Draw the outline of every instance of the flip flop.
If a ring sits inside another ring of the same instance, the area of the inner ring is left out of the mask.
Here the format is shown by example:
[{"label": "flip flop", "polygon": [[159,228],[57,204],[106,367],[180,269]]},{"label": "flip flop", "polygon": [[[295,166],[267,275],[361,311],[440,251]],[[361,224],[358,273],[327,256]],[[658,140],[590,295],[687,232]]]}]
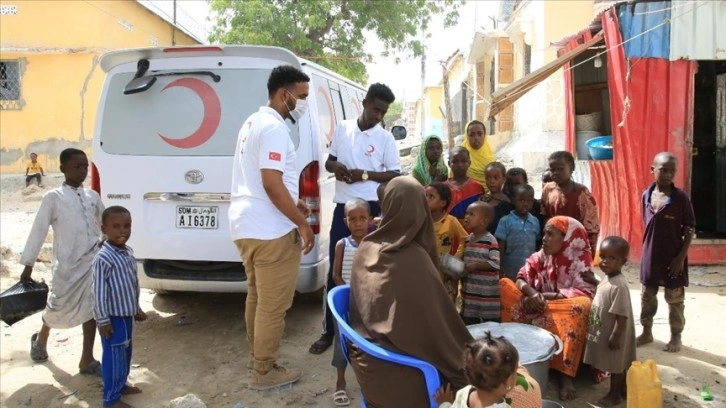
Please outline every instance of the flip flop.
[{"label": "flip flop", "polygon": [[351,402],[346,390],[339,390],[333,393],[333,401],[335,406],[346,406],[350,405]]},{"label": "flip flop", "polygon": [[80,374],[85,375],[94,376],[98,376],[100,377],[102,373],[101,367],[101,363],[99,361],[95,360],[94,360],[85,367],[84,369],[80,369]]},{"label": "flip flop", "polygon": [[326,336],[322,336],[310,347],[309,352],[312,354],[317,354],[315,355],[321,354],[325,351],[332,345],[333,339],[325,337]]},{"label": "flip flop", "polygon": [[34,333],[31,337],[31,346],[30,355],[32,360],[36,362],[44,362],[48,360],[48,355],[47,350],[45,346],[39,346],[36,344],[38,333]]},{"label": "flip flop", "polygon": [[711,401],[713,400],[713,396],[710,392],[710,388],[707,386],[703,386],[700,393],[701,397],[704,401]]},{"label": "flip flop", "polygon": [[591,370],[592,378],[592,379],[595,384],[599,384],[606,380],[606,379],[610,378],[611,374],[609,372],[603,371],[593,367]]}]

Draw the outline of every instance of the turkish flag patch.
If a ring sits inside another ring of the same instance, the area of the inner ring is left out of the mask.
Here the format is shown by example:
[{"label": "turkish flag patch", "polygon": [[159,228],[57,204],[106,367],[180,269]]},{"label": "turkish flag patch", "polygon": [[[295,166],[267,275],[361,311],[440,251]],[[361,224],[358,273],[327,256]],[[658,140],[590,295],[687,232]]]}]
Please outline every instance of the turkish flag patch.
[{"label": "turkish flag patch", "polygon": [[269,152],[269,157],[268,155],[269,160],[276,161],[281,161],[281,154],[277,152]]}]

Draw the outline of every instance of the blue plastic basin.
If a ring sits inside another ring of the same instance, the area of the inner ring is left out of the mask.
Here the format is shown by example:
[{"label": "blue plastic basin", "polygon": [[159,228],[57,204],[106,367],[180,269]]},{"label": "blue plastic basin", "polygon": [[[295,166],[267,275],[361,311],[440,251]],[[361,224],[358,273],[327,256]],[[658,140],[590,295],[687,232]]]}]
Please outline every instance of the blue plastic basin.
[{"label": "blue plastic basin", "polygon": [[596,137],[591,139],[586,142],[588,149],[593,160],[613,160],[613,141],[612,136],[602,136],[600,137]]}]

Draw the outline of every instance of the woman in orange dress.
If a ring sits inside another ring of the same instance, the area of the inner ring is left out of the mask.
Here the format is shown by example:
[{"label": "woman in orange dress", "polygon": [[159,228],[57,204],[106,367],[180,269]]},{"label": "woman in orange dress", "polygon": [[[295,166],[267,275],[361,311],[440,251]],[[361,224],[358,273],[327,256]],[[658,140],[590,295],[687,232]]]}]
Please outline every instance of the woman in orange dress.
[{"label": "woman in orange dress", "polygon": [[502,309],[502,322],[517,322],[531,324],[543,328],[560,337],[563,343],[563,352],[553,358],[549,367],[560,372],[560,398],[565,401],[576,397],[573,381],[581,361],[586,341],[587,325],[591,303],[596,287],[596,280],[592,271],[592,255],[587,232],[581,223],[572,218],[564,216],[554,216],[545,225],[542,249],[529,257],[526,263],[518,273],[516,283],[506,278],[500,281]]}]

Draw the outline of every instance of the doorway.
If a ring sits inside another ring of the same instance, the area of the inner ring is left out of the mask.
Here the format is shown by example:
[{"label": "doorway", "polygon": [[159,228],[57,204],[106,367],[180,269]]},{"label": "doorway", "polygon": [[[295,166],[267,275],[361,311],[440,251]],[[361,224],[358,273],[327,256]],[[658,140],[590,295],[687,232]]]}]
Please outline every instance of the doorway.
[{"label": "doorway", "polygon": [[694,93],[693,141],[692,160],[691,195],[696,218],[696,237],[700,239],[726,239],[726,61],[698,61],[698,71],[695,76]]},{"label": "doorway", "polygon": [[591,138],[601,136],[612,136],[610,105],[610,96],[608,80],[608,69],[607,58],[598,56],[605,48],[603,41],[584,52],[572,61],[572,82],[574,90],[574,106],[576,159],[581,160],[592,160],[586,142]]}]

